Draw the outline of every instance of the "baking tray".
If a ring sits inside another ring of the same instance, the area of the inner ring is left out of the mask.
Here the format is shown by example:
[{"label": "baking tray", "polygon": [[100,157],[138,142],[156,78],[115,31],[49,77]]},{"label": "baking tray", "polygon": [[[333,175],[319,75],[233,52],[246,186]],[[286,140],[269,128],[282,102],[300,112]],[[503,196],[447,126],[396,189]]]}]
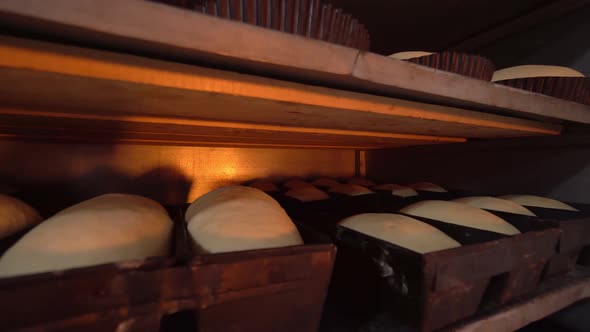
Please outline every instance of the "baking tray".
[{"label": "baking tray", "polygon": [[489,306],[505,304],[515,299],[531,292],[537,288],[550,262],[557,254],[557,248],[561,233],[557,222],[536,217],[489,210],[486,210],[511,224],[523,234],[510,237],[506,241],[512,241],[513,266],[510,272],[495,279],[495,284],[488,294],[490,301]]},{"label": "baking tray", "polygon": [[531,78],[521,78],[497,81],[495,83],[504,85],[533,92],[547,95],[588,105],[590,105],[590,78],[586,77],[533,77]]},{"label": "baking tray", "polygon": [[[0,322],[0,330],[12,330],[26,328],[50,331],[95,330],[102,326],[104,331],[107,326],[122,324],[130,320],[141,321],[156,324],[154,317],[164,317],[164,307],[171,312],[181,309],[180,303],[171,300],[182,297],[182,293],[187,291],[181,279],[182,272],[173,268],[177,261],[175,256],[182,227],[175,223],[171,252],[169,256],[147,258],[66,270],[13,277],[0,279],[0,309],[3,313]],[[168,209],[173,220],[177,220],[178,209]],[[134,323],[127,323],[131,331]],[[11,243],[19,239],[10,238]],[[145,321],[141,317],[152,317]],[[154,311],[149,308],[159,309]]]},{"label": "baking tray", "polygon": [[290,197],[277,199],[290,216],[299,224],[307,225],[315,230],[330,236],[334,235],[336,223],[345,218],[354,215],[362,213],[381,212],[381,202],[378,194],[369,194],[357,196],[352,196],[330,193],[330,199],[313,202],[301,202]]},{"label": "baking tray", "polygon": [[369,50],[370,44],[370,36],[364,25],[351,15],[346,13],[330,4],[323,4],[321,0],[154,0],[161,2],[219,17],[256,25],[262,27],[321,40],[363,50]]},{"label": "baking tray", "polygon": [[[492,278],[509,271],[512,263],[502,258],[508,256],[508,249],[502,235],[439,222],[432,220],[421,219],[444,231],[452,237],[462,242],[465,246],[422,255],[395,245],[337,225],[335,240],[338,247],[338,257],[332,289],[330,295],[342,301],[350,300],[349,305],[358,306],[360,311],[365,307],[373,307],[375,301],[392,307],[396,316],[403,317],[413,323],[419,323],[421,331],[430,331],[470,316],[476,312],[479,307],[485,292]],[[356,292],[350,297],[351,288]]]},{"label": "baking tray", "polygon": [[[314,231],[304,225],[297,225],[305,245],[214,254],[198,254],[192,251],[192,246],[188,246],[189,255],[185,265],[191,270],[192,297],[196,299],[199,331],[227,331],[238,326],[240,331],[262,332],[267,331],[317,331],[320,321],[324,302],[331,276],[336,250],[334,245],[330,243],[329,238]],[[185,243],[192,243],[185,226]]]},{"label": "baking tray", "polygon": [[590,251],[590,205],[582,204],[566,203],[579,209],[580,212],[525,206],[541,218],[554,221],[558,223],[561,233],[557,249],[557,253],[550,261],[545,273],[545,278],[549,278],[555,276],[564,274],[574,269],[576,263],[587,266],[590,265],[589,255]]}]

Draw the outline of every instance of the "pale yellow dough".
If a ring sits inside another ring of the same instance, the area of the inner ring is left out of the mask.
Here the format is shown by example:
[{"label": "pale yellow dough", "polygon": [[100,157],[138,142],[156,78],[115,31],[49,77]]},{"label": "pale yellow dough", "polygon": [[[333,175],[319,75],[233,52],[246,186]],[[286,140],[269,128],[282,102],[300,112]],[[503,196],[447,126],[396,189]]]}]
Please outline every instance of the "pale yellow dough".
[{"label": "pale yellow dough", "polygon": [[459,243],[441,231],[423,222],[417,220],[413,218],[397,214],[389,214],[367,213],[353,216],[345,219],[339,223],[342,226],[356,231],[388,242],[419,253],[425,253],[452,248],[459,247]]},{"label": "pale yellow dough", "polygon": [[10,236],[35,225],[41,222],[41,218],[37,211],[29,205],[22,201],[8,195],[0,194],[0,239]]},{"label": "pale yellow dough", "polygon": [[312,183],[313,185],[323,187],[330,187],[340,185],[341,183],[333,179],[329,178],[321,178],[314,180]]},{"label": "pale yellow dough", "polygon": [[418,195],[417,191],[411,188],[403,186],[396,184],[383,184],[372,187],[371,189],[376,190],[378,190],[391,191],[392,195],[396,196],[405,197],[417,196]]},{"label": "pale yellow dough", "polygon": [[0,275],[4,277],[60,270],[147,257],[166,255],[169,251],[173,224],[165,209],[155,201],[140,196],[119,194],[108,194],[88,200],[68,208],[41,223],[25,235],[0,258]]},{"label": "pale yellow dough", "polygon": [[500,196],[500,198],[511,201],[524,206],[537,207],[565,210],[574,211],[579,211],[579,210],[569,205],[554,199],[531,195],[506,195],[504,196]]},{"label": "pale yellow dough", "polygon": [[188,209],[185,218],[188,224],[188,231],[197,248],[208,253],[215,253],[290,246],[299,245],[303,243],[296,227],[283,209],[274,199],[258,189],[240,186],[230,186],[221,188],[210,192],[197,199]]},{"label": "pale yellow dough", "polygon": [[341,185],[331,187],[330,186],[329,191],[333,193],[337,193],[352,196],[357,196],[369,194],[373,193],[374,192],[365,187],[357,185],[351,184],[339,184]]},{"label": "pale yellow dough", "polygon": [[317,201],[321,200],[325,200],[331,197],[323,191],[316,188],[310,187],[304,187],[300,188],[292,189],[286,192],[285,196],[291,197],[300,201],[305,202]]},{"label": "pale yellow dough", "polygon": [[288,189],[302,188],[305,187],[314,187],[312,184],[302,180],[298,179],[293,179],[283,183],[283,187],[287,188]]},{"label": "pale yellow dough", "polygon": [[447,190],[433,183],[429,182],[421,182],[417,183],[413,183],[406,186],[416,190],[434,192],[438,192],[442,193],[447,192]]},{"label": "pale yellow dough", "polygon": [[374,186],[376,183],[370,180],[365,178],[361,178],[355,177],[356,178],[351,178],[346,182],[349,184],[360,185],[358,186],[369,187]]},{"label": "pale yellow dough", "polygon": [[476,207],[489,210],[496,211],[506,212],[515,214],[531,216],[536,216],[533,212],[526,208],[521,205],[511,201],[494,197],[488,196],[476,196],[472,197],[466,197],[453,200],[456,202],[467,204]]},{"label": "pale yellow dough", "polygon": [[503,69],[495,71],[491,82],[520,78],[541,77],[585,77],[583,74],[571,68],[558,66],[536,65],[523,65]]},{"label": "pale yellow dough", "polygon": [[405,52],[400,52],[392,54],[389,57],[400,60],[406,60],[430,55],[434,54],[436,54],[431,52],[417,51],[407,51]]},{"label": "pale yellow dough", "polygon": [[448,201],[428,200],[415,203],[400,210],[400,212],[414,216],[416,216],[474,228],[509,235],[513,235],[521,233],[515,227],[498,217],[489,212],[483,210],[466,204]]},{"label": "pale yellow dough", "polygon": [[252,187],[260,190],[266,192],[275,192],[279,191],[279,189],[274,183],[267,181],[255,181],[247,186]]}]

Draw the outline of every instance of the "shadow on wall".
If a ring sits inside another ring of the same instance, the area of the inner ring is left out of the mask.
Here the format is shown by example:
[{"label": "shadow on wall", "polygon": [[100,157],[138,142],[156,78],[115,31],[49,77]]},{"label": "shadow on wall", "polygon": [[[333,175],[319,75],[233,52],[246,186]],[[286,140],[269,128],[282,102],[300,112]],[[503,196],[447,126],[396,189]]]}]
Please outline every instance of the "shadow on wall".
[{"label": "shadow on wall", "polygon": [[513,194],[526,193],[551,196],[560,199],[573,202],[590,203],[588,192],[590,185],[590,146],[552,148],[548,147],[514,147],[506,146],[492,147],[475,144],[428,146],[411,149],[400,149],[385,151],[376,151],[368,153],[368,176],[381,181],[404,183],[419,181],[430,181],[451,188],[489,192],[491,194]]},{"label": "shadow on wall", "polygon": [[[23,184],[10,186],[19,190],[14,194],[38,209],[43,216],[48,217],[76,203],[101,195],[109,193],[123,193],[139,195],[150,198],[165,205],[177,205],[187,201],[192,182],[180,172],[171,167],[160,167],[152,169],[138,176],[133,177],[109,167],[99,167],[79,178],[65,181],[48,182],[41,184]],[[0,179],[1,183],[7,183],[9,179]]]}]

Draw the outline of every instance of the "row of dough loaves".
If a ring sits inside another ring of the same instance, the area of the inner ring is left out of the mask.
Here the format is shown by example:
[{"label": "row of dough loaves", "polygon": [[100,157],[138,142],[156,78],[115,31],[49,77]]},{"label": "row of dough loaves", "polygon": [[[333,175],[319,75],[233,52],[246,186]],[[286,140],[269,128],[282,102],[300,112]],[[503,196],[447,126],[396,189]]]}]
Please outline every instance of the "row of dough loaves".
[{"label": "row of dough loaves", "polygon": [[[374,182],[368,179],[362,178],[350,178],[345,183],[339,182],[335,179],[323,177],[310,182],[299,179],[294,179],[283,182],[282,187],[286,189],[285,196],[293,198],[303,202],[307,202],[325,200],[330,198],[329,193],[352,196],[359,196],[373,193],[376,191],[387,191],[396,196],[405,197],[409,197],[418,195],[418,191],[425,191],[442,193],[447,192],[444,188],[429,182],[423,182],[411,184],[404,186],[396,184],[382,184],[378,185]],[[250,187],[256,188],[269,193],[279,191],[279,186],[269,181],[256,181],[249,184]]]},{"label": "row of dough loaves", "polygon": [[356,215],[345,219],[339,223],[343,227],[351,229],[422,254],[457,247],[461,245],[436,228],[411,217],[421,217],[444,222],[498,233],[510,236],[520,233],[513,225],[485,210],[499,211],[530,216],[536,216],[527,207],[537,207],[573,211],[577,211],[574,207],[556,200],[538,196],[528,195],[507,195],[500,198],[485,196],[466,197],[451,201],[429,200],[421,201],[410,205],[399,211],[406,215],[372,213]]}]

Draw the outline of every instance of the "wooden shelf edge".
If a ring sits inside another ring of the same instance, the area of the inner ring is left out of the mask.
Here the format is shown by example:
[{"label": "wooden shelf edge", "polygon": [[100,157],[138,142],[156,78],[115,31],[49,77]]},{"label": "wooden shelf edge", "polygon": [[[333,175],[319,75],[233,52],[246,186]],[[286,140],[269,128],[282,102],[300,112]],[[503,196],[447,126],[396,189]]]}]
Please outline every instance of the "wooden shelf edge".
[{"label": "wooden shelf edge", "polygon": [[542,284],[540,289],[536,290],[534,294],[523,299],[515,303],[490,314],[478,317],[455,326],[453,326],[443,331],[457,331],[464,332],[487,331],[508,332],[516,330],[550,315],[575,303],[576,302],[590,297],[590,269],[586,268],[581,268],[568,276],[559,277]]},{"label": "wooden shelf edge", "polygon": [[[423,67],[377,55],[323,42],[208,16],[197,13],[143,0],[81,0],[74,2],[67,0],[56,0],[49,2],[41,0],[5,0],[0,3],[0,20],[2,25],[18,30],[62,37],[92,45],[176,59],[220,64],[238,69],[344,87],[351,89],[408,97],[453,106],[506,112],[514,116],[590,123],[590,106],[583,105],[501,86]],[[210,31],[224,31],[223,37]],[[169,22],[155,25],[154,22]]]},{"label": "wooden shelf edge", "polygon": [[275,126],[277,131],[318,132],[333,134],[346,131],[345,135],[402,138],[453,141],[466,137],[493,138],[559,134],[562,126],[441,106],[282,81],[260,77],[127,55],[9,37],[0,37],[0,71],[5,79],[0,84],[3,94],[0,101],[6,105],[18,105],[23,107],[52,108],[59,111],[64,108],[87,114],[105,114],[122,117],[132,114],[150,116],[164,116],[176,119],[186,119],[225,123],[234,128],[240,128],[240,122],[251,126]]},{"label": "wooden shelf edge", "polygon": [[82,142],[144,144],[250,147],[268,147],[362,149],[369,149],[428,144],[466,142],[464,138],[372,132],[318,128],[305,128],[257,124],[226,122],[138,115],[119,115],[83,114],[29,110],[4,107],[0,109],[0,139],[45,140],[49,139],[65,142],[78,141]]}]

